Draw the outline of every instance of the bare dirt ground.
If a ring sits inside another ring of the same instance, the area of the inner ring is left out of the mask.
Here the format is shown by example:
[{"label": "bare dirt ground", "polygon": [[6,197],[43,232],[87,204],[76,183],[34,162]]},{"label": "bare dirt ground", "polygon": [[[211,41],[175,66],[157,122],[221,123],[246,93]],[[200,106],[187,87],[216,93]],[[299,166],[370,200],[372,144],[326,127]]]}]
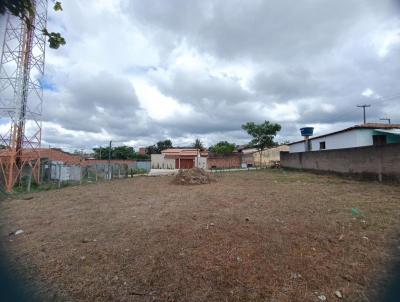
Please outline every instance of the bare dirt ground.
[{"label": "bare dirt ground", "polygon": [[[270,171],[226,173],[216,177],[217,181],[207,185],[183,186],[172,184],[172,177],[143,177],[32,194],[33,200],[7,200],[0,203],[1,239],[8,252],[8,260],[16,270],[23,272],[27,281],[37,285],[37,291],[48,300],[89,301],[320,301],[341,301],[334,293],[339,290],[345,301],[368,301],[385,277],[394,255],[398,253],[400,226],[400,187],[369,182],[358,182],[330,176],[320,176],[296,172]],[[18,229],[25,230],[21,235],[8,235]]]}]

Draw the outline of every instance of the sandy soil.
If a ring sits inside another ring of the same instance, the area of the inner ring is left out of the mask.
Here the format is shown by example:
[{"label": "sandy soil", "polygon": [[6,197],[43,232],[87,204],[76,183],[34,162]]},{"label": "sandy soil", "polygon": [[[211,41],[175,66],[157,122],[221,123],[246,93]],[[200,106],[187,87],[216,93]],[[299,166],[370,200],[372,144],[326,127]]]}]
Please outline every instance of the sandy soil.
[{"label": "sandy soil", "polygon": [[[334,292],[339,290],[345,301],[367,301],[384,278],[399,245],[400,187],[368,182],[359,182],[334,177],[272,170],[216,174],[217,182],[206,185],[182,186],[172,184],[172,177],[145,177],[88,185],[32,194],[32,199],[26,200],[22,198],[4,201],[0,203],[1,239],[8,252],[8,261],[18,272],[23,272],[27,281],[37,286],[37,292],[48,300],[91,301],[320,301],[322,294],[329,301],[339,301]],[[25,232],[16,236],[8,234],[21,228]]]}]

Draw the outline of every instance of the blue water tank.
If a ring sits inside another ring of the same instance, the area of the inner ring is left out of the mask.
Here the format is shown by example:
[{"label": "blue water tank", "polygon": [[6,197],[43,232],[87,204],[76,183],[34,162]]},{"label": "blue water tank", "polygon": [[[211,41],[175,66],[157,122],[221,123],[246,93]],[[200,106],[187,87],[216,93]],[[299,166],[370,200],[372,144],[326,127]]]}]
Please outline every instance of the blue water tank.
[{"label": "blue water tank", "polygon": [[302,137],[303,136],[311,136],[313,135],[314,127],[304,127],[300,129]]}]

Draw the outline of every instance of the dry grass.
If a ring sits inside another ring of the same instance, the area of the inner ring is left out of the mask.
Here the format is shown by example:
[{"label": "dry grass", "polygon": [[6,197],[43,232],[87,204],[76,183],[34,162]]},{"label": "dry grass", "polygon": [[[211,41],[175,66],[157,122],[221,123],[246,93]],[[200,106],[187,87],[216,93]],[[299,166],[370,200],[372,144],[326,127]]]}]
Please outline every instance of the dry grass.
[{"label": "dry grass", "polygon": [[[217,177],[217,182],[200,186],[178,186],[171,184],[172,177],[144,177],[33,194],[34,199],[5,201],[0,206],[3,240],[9,253],[9,261],[33,282],[37,282],[39,292],[49,299],[83,301],[318,301],[317,295],[324,294],[329,301],[336,301],[335,291],[340,290],[346,301],[367,301],[390,264],[391,249],[398,244],[400,209],[399,203],[400,187],[352,181],[329,176],[319,176],[303,173],[275,171],[255,171],[226,174]],[[363,217],[352,217],[351,207],[362,210]],[[7,233],[23,228],[24,234],[12,236]],[[301,278],[294,278],[298,272]]]}]

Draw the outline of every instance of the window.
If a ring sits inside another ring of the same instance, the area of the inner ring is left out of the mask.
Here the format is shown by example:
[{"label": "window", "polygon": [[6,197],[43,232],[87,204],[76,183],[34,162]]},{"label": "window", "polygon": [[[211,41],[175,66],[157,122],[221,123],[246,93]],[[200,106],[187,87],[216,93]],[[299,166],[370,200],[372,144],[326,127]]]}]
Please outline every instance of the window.
[{"label": "window", "polygon": [[384,135],[373,135],[373,145],[385,145],[387,143],[386,140],[386,136]]},{"label": "window", "polygon": [[319,145],[320,145],[319,148],[321,150],[325,150],[326,148],[326,142],[324,141],[322,142],[320,142]]}]

